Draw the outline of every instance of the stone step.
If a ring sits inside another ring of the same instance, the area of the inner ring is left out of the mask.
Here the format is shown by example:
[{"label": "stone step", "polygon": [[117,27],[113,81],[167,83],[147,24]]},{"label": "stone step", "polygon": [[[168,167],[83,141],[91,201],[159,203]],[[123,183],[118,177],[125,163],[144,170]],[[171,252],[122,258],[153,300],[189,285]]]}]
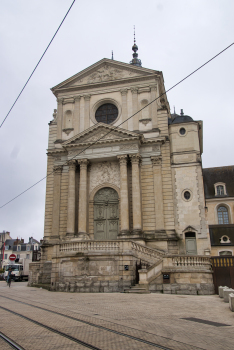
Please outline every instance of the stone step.
[{"label": "stone step", "polygon": [[148,291],[145,287],[141,287],[138,285],[136,285],[129,288],[130,289],[126,289],[125,288],[124,293],[131,293],[146,294],[150,294],[149,289]]}]

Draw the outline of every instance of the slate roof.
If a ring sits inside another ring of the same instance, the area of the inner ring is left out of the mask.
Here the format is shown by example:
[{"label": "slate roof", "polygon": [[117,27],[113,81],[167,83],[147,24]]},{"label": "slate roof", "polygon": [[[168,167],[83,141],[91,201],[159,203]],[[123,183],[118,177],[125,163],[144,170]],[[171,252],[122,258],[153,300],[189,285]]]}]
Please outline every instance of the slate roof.
[{"label": "slate roof", "polygon": [[[211,242],[211,246],[225,246],[225,247],[234,245],[234,224],[231,224],[227,225],[210,225],[209,228],[210,238]],[[220,238],[224,235],[228,236],[231,242],[232,243],[220,243]]]},{"label": "slate roof", "polygon": [[[234,166],[225,166],[223,167],[207,168],[203,169],[203,177],[204,185],[205,197],[206,199],[211,198],[215,198],[220,197],[218,198],[234,197]],[[221,196],[215,196],[215,191],[214,184],[220,182],[222,182],[226,184],[226,189],[227,195]]]}]

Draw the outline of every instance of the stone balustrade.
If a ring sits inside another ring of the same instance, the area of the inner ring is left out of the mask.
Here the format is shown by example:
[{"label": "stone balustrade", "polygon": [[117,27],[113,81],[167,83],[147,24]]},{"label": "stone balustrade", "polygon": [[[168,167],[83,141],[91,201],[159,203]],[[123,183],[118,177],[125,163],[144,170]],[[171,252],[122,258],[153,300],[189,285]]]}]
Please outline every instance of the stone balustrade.
[{"label": "stone balustrade", "polygon": [[167,268],[171,268],[175,270],[185,270],[183,269],[190,270],[211,270],[211,262],[209,257],[205,256],[186,256],[170,255],[172,256],[167,255],[164,260],[164,262],[163,267]]},{"label": "stone balustrade", "polygon": [[74,252],[101,251],[109,251],[118,250],[122,248],[121,242],[119,241],[110,240],[112,241],[80,241],[74,242],[64,243],[60,245],[60,252]]}]

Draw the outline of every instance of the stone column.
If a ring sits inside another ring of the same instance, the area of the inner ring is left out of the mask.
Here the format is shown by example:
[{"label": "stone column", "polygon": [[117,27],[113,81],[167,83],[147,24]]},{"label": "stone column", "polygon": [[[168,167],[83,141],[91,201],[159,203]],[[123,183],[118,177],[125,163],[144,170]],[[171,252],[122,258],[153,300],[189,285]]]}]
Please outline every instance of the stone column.
[{"label": "stone column", "polygon": [[79,203],[78,224],[78,232],[79,236],[85,236],[87,232],[87,170],[88,160],[86,159],[81,159],[77,161],[80,165],[80,175],[79,196]]},{"label": "stone column", "polygon": [[[156,101],[154,102],[150,105],[151,107],[151,112],[152,124],[152,128],[154,129],[158,127],[157,116],[157,103]],[[155,100],[157,96],[156,97],[157,91],[157,85],[153,85],[149,88],[151,88],[151,101]]]},{"label": "stone column", "polygon": [[62,133],[63,117],[63,100],[62,98],[58,98],[57,101],[57,137],[56,141],[62,141]]},{"label": "stone column", "polygon": [[155,230],[160,230],[164,229],[164,216],[163,203],[162,182],[162,176],[161,167],[162,157],[160,156],[152,156],[151,159],[153,168],[154,186],[155,209],[155,217],[156,225]]},{"label": "stone column", "polygon": [[[135,88],[131,88],[132,96],[132,114],[136,113],[138,109],[138,88],[134,87]],[[137,113],[133,118],[133,131],[139,130],[139,116]]]},{"label": "stone column", "polygon": [[74,100],[75,100],[74,107],[74,118],[73,122],[74,130],[74,135],[78,134],[80,131],[80,102],[81,96],[76,96]]},{"label": "stone column", "polygon": [[75,176],[76,164],[76,160],[70,160],[68,163],[69,167],[68,186],[68,196],[67,215],[67,235],[74,235],[75,231],[75,192],[76,194],[75,187]]},{"label": "stone column", "polygon": [[90,101],[91,95],[84,95],[85,104],[84,109],[84,130],[88,129],[90,126]]},{"label": "stone column", "polygon": [[129,213],[128,192],[128,188],[127,167],[127,155],[116,156],[119,160],[120,164],[120,203],[121,223],[121,234],[128,234],[129,232]]},{"label": "stone column", "polygon": [[[126,89],[121,89],[122,101],[122,122],[123,122],[128,118],[127,101],[127,94],[128,90]],[[127,121],[121,125],[122,128],[127,129],[128,129],[128,121]]]},{"label": "stone column", "polygon": [[59,232],[60,212],[60,202],[61,182],[61,175],[63,167],[64,166],[54,166],[54,174],[53,193],[53,205],[52,224],[52,236],[56,237],[59,236]]},{"label": "stone column", "polygon": [[141,202],[140,181],[139,165],[140,155],[138,154],[132,154],[134,155],[129,155],[131,159],[132,167],[132,198],[133,218],[133,232],[137,233],[142,231],[142,219]]}]

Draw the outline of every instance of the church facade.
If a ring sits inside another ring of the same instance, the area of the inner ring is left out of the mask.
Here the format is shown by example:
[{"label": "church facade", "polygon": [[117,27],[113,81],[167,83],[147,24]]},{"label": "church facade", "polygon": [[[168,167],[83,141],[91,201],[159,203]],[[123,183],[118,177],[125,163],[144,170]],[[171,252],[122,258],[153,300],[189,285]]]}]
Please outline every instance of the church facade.
[{"label": "church facade", "polygon": [[134,284],[136,291],[190,294],[213,294],[212,272],[210,262],[210,242],[208,224],[206,219],[204,191],[201,160],[202,148],[202,122],[194,120],[181,111],[180,115],[170,113],[170,107],[166,96],[162,72],[141,67],[136,56],[130,64],[123,63],[108,59],[103,59],[51,89],[57,100],[57,108],[49,125],[49,134],[44,236],[42,248],[42,261],[31,265],[30,284],[49,284],[51,290],[78,292],[101,292],[134,291]]}]

